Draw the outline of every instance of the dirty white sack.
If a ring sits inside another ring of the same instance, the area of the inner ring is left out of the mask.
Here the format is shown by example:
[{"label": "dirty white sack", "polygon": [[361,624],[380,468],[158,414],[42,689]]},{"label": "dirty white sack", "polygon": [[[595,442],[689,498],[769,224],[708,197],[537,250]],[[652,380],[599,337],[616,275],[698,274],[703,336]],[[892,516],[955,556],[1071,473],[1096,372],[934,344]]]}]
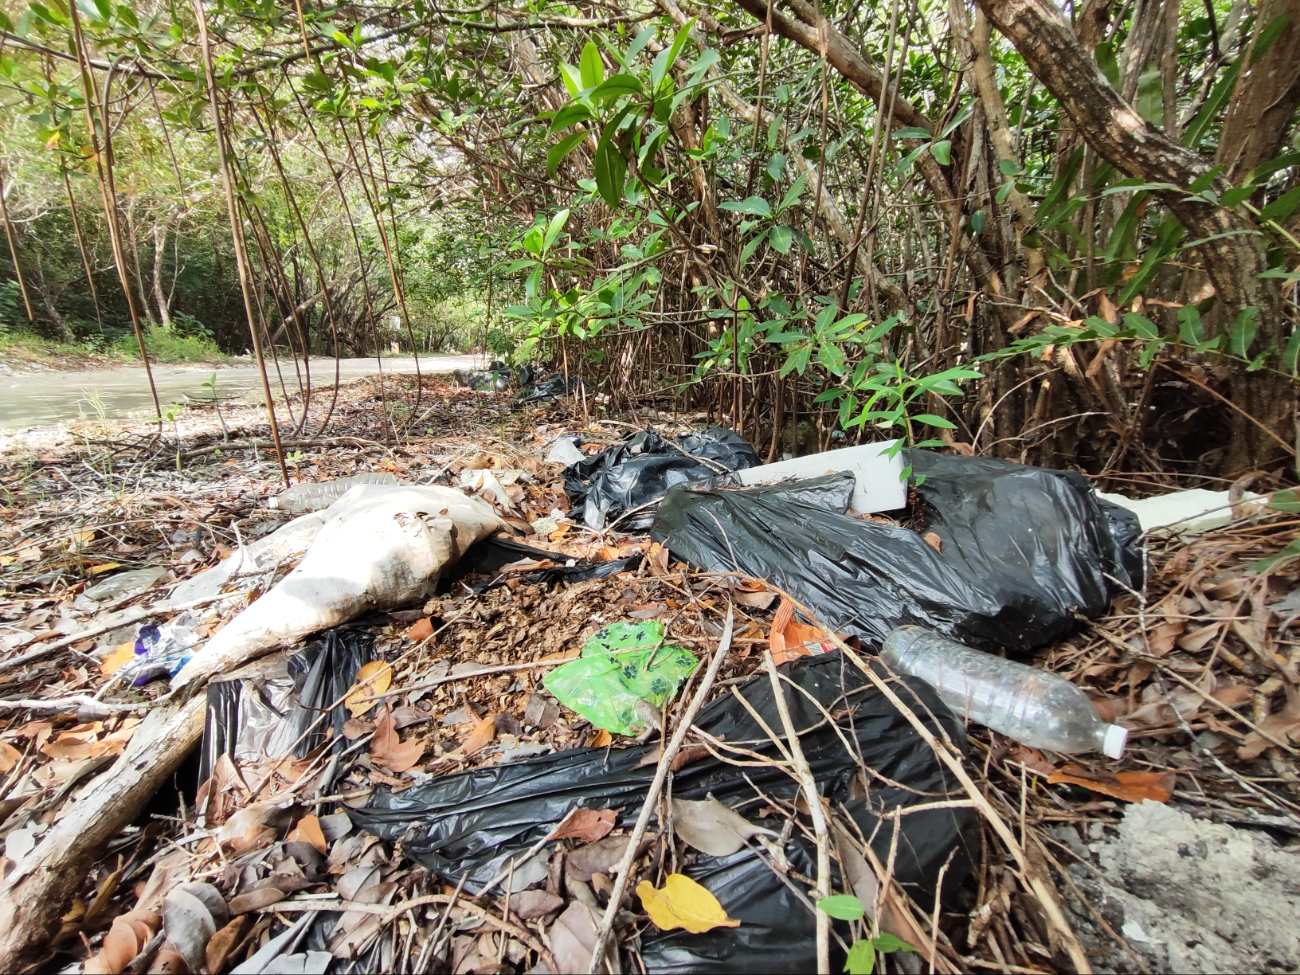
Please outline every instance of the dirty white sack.
[{"label": "dirty white sack", "polygon": [[183,688],[246,662],[262,651],[338,625],[371,610],[392,607],[431,593],[444,569],[455,563],[470,545],[505,526],[487,502],[447,487],[359,484],[324,511],[297,519],[280,531],[292,530],[296,541],[311,532],[311,518],[321,521],[299,566],[217,633],[173,679],[173,688]]}]

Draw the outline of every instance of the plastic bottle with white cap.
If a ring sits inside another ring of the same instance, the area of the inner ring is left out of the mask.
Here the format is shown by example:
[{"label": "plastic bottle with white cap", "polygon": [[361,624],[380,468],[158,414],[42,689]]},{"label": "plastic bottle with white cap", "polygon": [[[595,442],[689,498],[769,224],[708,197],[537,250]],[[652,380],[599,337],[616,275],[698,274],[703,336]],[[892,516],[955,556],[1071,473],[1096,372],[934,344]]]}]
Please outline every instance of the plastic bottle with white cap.
[{"label": "plastic bottle with white cap", "polygon": [[1128,733],[1124,728],[1102,721],[1084,691],[1055,674],[979,651],[917,626],[903,626],[891,631],[884,643],[880,656],[896,673],[914,676],[933,686],[942,700],[960,717],[984,726],[1031,747],[1071,754],[1097,749],[1114,760],[1122,757]]}]

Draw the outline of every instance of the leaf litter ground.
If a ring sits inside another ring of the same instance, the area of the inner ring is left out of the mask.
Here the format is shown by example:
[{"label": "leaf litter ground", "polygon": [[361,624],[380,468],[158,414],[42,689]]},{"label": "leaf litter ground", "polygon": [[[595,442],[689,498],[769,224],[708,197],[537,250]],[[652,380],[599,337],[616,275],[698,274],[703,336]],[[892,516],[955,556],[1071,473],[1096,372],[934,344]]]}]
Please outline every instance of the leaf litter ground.
[{"label": "leaf litter ground", "polygon": [[[356,959],[363,971],[585,971],[631,826],[607,810],[575,810],[546,847],[553,868],[536,888],[472,898],[348,819],[380,785],[398,793],[439,775],[577,748],[622,748],[631,740],[594,727],[544,693],[543,678],[604,625],[622,620],[657,620],[671,640],[705,661],[716,647],[729,608],[736,614],[734,644],[712,693],[718,696],[756,672],[767,649],[777,660],[829,639],[759,583],[696,574],[643,537],[592,533],[567,520],[559,467],[543,461],[550,439],[579,433],[590,453],[649,423],[673,431],[707,419],[660,413],[607,417],[595,402],[516,406],[509,396],[426,379],[416,415],[412,379],[345,385],[326,433],[314,438],[285,435],[286,459],[300,481],[382,471],[412,483],[475,483],[528,544],[555,552],[554,562],[645,555],[638,569],[601,580],[543,585],[525,579],[539,564],[521,565],[484,590],[485,578],[462,577],[443,595],[373,622],[377,656],[348,701],[346,761],[327,768],[326,752],[277,762],[220,762],[198,796],[184,774],[103,851],[36,967],[94,971],[221,971],[278,951],[310,971],[334,957]],[[889,956],[885,966],[906,971],[1054,971],[1080,968],[1075,937],[1098,968],[1137,972],[1199,963],[1146,929],[1164,906],[1158,893],[1128,890],[1113,851],[1132,848],[1126,813],[1156,805],[1170,830],[1249,838],[1255,859],[1287,854],[1300,836],[1300,647],[1295,564],[1257,573],[1251,564],[1286,547],[1300,522],[1284,513],[1239,512],[1243,517],[1202,536],[1151,538],[1147,590],[1117,599],[1110,615],[1040,653],[1036,662],[1084,686],[1104,716],[1131,729],[1123,762],[1039,752],[973,726],[967,767],[986,806],[983,855],[970,882],[943,906],[915,903],[868,850],[839,850],[845,872],[879,924],[919,950]],[[260,412],[250,405],[190,406],[176,428],[94,422],[73,425],[70,436],[9,438],[0,457],[0,650],[0,829],[8,871],[119,756],[167,683],[130,688],[110,680],[114,661],[166,586],[195,574],[290,518],[265,502],[284,488]],[[671,804],[680,829],[651,835],[638,856],[614,933],[623,965],[638,967],[639,934],[676,916],[701,929],[733,921],[677,878],[698,850],[738,849],[737,816],[702,802]],[[1212,929],[1201,937],[1251,945],[1238,959],[1245,967],[1284,970],[1300,964],[1283,936]],[[323,952],[303,952],[284,934],[328,905],[340,913]],[[812,830],[804,807],[765,807],[759,839]],[[227,601],[192,608],[203,634],[214,632],[244,604]],[[680,719],[698,672],[648,737],[666,742]],[[689,736],[673,768],[708,755],[702,741]],[[1016,857],[986,817],[1009,824],[1024,851]],[[103,586],[136,570],[138,588]],[[1044,898],[1064,904],[1064,931]],[[1244,924],[1229,911],[1206,927]],[[419,435],[391,436],[404,418]]]}]

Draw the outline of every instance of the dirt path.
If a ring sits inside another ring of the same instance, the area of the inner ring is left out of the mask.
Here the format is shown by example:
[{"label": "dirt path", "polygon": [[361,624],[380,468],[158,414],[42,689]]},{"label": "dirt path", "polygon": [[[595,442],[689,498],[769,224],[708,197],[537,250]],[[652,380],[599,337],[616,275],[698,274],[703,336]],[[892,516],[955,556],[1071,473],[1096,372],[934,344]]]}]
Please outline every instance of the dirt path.
[{"label": "dirt path", "polygon": [[[40,372],[0,377],[0,430],[13,431],[45,426],[96,414],[91,401],[96,395],[112,419],[143,410],[152,416],[153,404],[144,369],[138,366],[77,372]],[[203,386],[216,371],[218,396],[223,400],[244,397],[251,393],[261,396],[258,371],[253,365],[215,366],[195,365],[174,366],[154,365],[153,374],[163,407],[188,400],[211,400],[212,392]],[[422,356],[419,361],[420,372],[445,373],[481,365],[476,356]],[[343,381],[376,374],[379,368],[375,358],[341,360],[339,374]],[[312,389],[333,385],[334,359],[322,358],[311,361]],[[382,361],[385,373],[415,373],[415,358],[387,358]],[[285,385],[291,392],[297,391],[297,380],[286,363]],[[273,368],[271,373],[273,392],[281,394]]]}]

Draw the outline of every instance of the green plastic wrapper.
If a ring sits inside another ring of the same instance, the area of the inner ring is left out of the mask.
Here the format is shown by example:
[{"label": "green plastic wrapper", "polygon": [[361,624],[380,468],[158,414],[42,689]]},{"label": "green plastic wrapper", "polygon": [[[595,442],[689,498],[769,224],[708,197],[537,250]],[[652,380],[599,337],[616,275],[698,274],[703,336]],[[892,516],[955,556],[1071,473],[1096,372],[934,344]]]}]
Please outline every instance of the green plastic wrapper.
[{"label": "green plastic wrapper", "polygon": [[698,665],[696,658],[682,647],[664,643],[665,629],[661,622],[616,622],[600,630],[587,641],[580,657],[553,670],[544,680],[544,687],[561,702],[597,727],[622,735],[634,735],[646,729],[648,723],[635,712],[638,700],[646,702],[657,711],[674,695],[682,682]]}]

